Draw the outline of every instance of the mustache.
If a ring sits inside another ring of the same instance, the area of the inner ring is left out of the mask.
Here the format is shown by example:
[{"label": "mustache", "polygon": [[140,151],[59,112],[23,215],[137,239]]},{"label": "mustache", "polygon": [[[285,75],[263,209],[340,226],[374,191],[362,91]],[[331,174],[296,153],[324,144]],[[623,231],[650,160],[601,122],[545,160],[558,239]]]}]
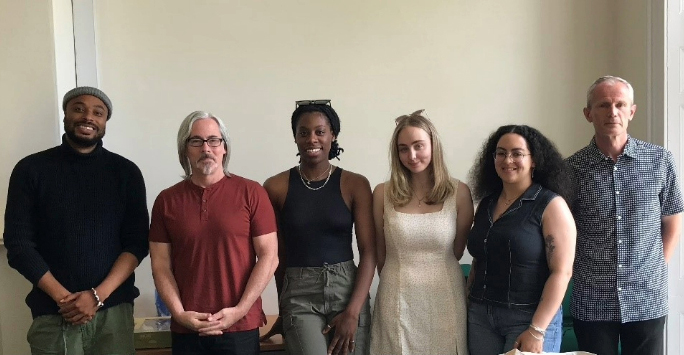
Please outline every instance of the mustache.
[{"label": "mustache", "polygon": [[198,159],[197,158],[197,163],[202,162],[200,161],[206,160],[208,159],[213,161],[216,162],[216,156],[210,153],[202,153]]}]

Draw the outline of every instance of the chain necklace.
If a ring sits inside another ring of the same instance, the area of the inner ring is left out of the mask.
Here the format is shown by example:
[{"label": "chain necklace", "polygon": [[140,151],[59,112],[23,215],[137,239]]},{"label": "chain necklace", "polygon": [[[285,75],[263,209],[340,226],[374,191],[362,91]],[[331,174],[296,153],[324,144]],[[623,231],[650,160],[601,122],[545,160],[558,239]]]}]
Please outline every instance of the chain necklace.
[{"label": "chain necklace", "polygon": [[504,192],[502,191],[501,195],[499,196],[503,199],[503,203],[507,206],[513,204],[511,203],[517,200],[517,198],[512,198],[510,199],[506,197]]},{"label": "chain necklace", "polygon": [[427,195],[423,196],[423,197],[418,199],[418,207],[420,207],[421,206],[423,201],[426,199]]},{"label": "chain necklace", "polygon": [[[301,169],[301,164],[297,166],[300,177],[300,178],[305,187],[309,189],[309,190],[316,191],[321,189],[326,186],[330,178],[332,171],[332,164],[329,165],[328,171],[328,175],[326,179],[323,184],[320,187],[314,188],[310,186],[311,180],[306,179],[306,181],[303,173]],[[322,174],[316,178],[316,179],[322,176]]]},{"label": "chain necklace", "polygon": [[322,172],[321,174],[316,177],[312,179],[309,179],[301,170],[301,164],[299,164],[298,167],[299,173],[300,171],[300,177],[301,175],[305,181],[306,179],[306,183],[310,185],[312,181],[319,181],[319,179],[325,175],[331,169],[332,165],[333,164],[329,164],[329,167]]}]

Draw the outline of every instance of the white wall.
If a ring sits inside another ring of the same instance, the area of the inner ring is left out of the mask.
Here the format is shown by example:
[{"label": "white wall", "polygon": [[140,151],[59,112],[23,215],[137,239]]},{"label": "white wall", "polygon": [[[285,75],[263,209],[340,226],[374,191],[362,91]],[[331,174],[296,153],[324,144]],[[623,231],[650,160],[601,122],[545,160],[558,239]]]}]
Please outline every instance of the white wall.
[{"label": "white wall", "polygon": [[[345,150],[339,166],[366,175],[373,186],[387,178],[387,146],[396,116],[425,107],[444,139],[449,168],[454,176],[464,179],[484,138],[501,124],[523,123],[535,126],[554,140],[565,155],[587,144],[593,131],[581,114],[586,88],[595,78],[617,69],[640,85],[645,81],[643,53],[622,48],[618,29],[635,32],[636,40],[644,40],[646,28],[623,25],[635,19],[647,19],[636,1],[616,13],[615,0],[591,1],[481,1],[475,2],[430,0],[419,3],[408,0],[381,3],[356,0],[343,2],[295,1],[238,3],[169,1],[162,7],[151,1],[100,1],[95,8],[99,78],[102,88],[111,96],[117,109],[108,131],[107,146],[138,163],[146,178],[150,206],[160,190],[178,182],[181,171],[176,158],[175,137],[180,120],[193,110],[209,110],[225,120],[233,138],[232,172],[260,181],[297,163],[288,120],[297,99],[330,97],[343,122],[339,142]],[[146,263],[138,274],[142,295],[137,312],[144,315],[152,311],[153,283]],[[266,313],[278,311],[272,284],[265,294]],[[624,63],[618,49],[634,58]]]},{"label": "white wall", "polygon": [[[59,130],[58,123],[54,44],[51,1],[44,0],[28,1],[0,0],[0,105],[0,131],[4,135],[0,142],[0,185],[2,189],[0,196],[0,211],[4,214],[7,184],[13,167],[17,161],[30,153],[39,151],[55,145]],[[7,265],[6,252],[3,247],[0,251],[0,323],[0,354],[12,355],[29,353],[25,335],[31,320],[30,311],[23,301],[30,288],[30,283]]]},{"label": "white wall", "polygon": [[[588,143],[592,128],[581,115],[586,87],[598,76],[613,72],[635,83],[638,104],[646,101],[648,29],[647,1],[635,0],[494,1],[398,0],[390,3],[369,1],[323,2],[309,0],[269,2],[168,1],[94,0],[98,68],[101,87],[114,102],[114,116],[109,123],[105,146],[137,162],[146,178],[149,206],[160,191],[176,182],[182,172],[177,163],[174,140],[179,123],[186,114],[196,109],[210,110],[226,121],[234,141],[231,167],[234,173],[260,181],[297,163],[288,121],[296,99],[329,97],[342,119],[341,146],[346,149],[339,166],[366,175],[373,186],[387,178],[387,147],[395,116],[425,107],[444,139],[449,168],[454,176],[465,179],[475,155],[487,135],[501,124],[524,123],[537,127],[555,141],[565,155]],[[13,166],[21,157],[57,144],[60,131],[59,99],[72,77],[61,67],[68,61],[63,0],[20,2],[0,0],[0,128],[5,133],[0,160],[0,208],[4,208],[6,184]],[[8,268],[4,251],[0,258],[0,354],[25,354],[28,350],[24,338],[31,318],[23,300],[30,285],[15,271]],[[147,258],[136,273],[142,294],[135,308],[138,315],[153,314],[153,287]],[[640,138],[647,138],[646,112],[641,105],[630,132]],[[276,313],[275,291],[272,285],[265,294],[266,313]],[[51,3],[60,5],[51,13]]]}]

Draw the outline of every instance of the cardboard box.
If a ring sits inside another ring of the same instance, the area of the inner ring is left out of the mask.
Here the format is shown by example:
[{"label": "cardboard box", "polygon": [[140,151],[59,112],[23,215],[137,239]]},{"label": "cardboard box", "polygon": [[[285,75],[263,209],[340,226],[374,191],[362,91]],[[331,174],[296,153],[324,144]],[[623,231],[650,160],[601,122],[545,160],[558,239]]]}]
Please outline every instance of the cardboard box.
[{"label": "cardboard box", "polygon": [[134,335],[134,344],[136,349],[146,349],[169,348],[171,347],[170,317],[148,317],[146,318],[135,318]]}]

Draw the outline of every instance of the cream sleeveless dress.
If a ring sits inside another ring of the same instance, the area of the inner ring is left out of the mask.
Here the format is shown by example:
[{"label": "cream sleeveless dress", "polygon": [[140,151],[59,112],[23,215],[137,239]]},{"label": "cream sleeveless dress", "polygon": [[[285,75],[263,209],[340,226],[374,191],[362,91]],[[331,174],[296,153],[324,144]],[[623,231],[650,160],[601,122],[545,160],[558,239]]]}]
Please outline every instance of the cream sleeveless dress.
[{"label": "cream sleeveless dress", "polygon": [[[384,230],[386,249],[386,260],[379,281],[372,320],[370,353],[375,355],[422,354],[434,354],[443,355],[452,354],[467,355],[467,329],[464,276],[459,263],[453,253],[457,211],[456,192],[444,202],[441,211],[424,214],[409,214],[397,212],[385,193],[384,202]],[[458,187],[458,180],[452,179],[453,184]]]}]

